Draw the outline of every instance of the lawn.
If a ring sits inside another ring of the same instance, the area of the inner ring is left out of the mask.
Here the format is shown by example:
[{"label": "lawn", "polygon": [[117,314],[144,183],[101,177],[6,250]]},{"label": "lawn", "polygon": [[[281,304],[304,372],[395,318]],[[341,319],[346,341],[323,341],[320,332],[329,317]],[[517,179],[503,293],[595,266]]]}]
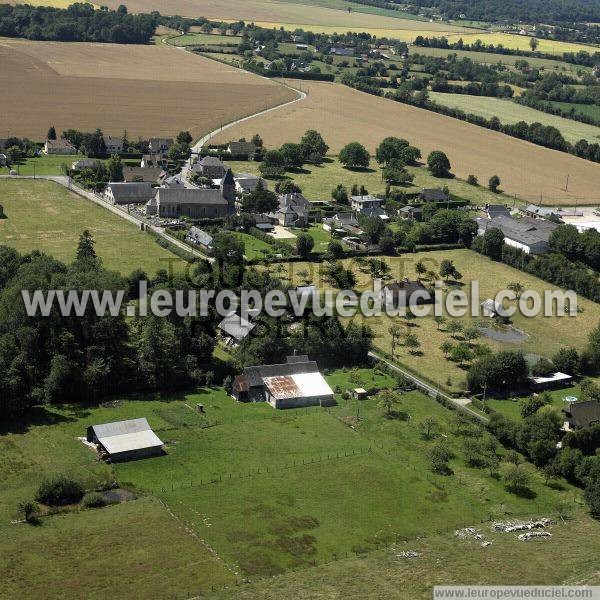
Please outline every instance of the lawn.
[{"label": "lawn", "polygon": [[[220,388],[203,388],[194,393],[148,400],[136,399],[119,401],[106,408],[64,406],[38,409],[34,423],[15,425],[0,439],[1,515],[0,556],[9,556],[20,547],[27,547],[27,557],[17,565],[11,560],[9,583],[15,591],[26,587],[42,556],[51,586],[65,597],[79,597],[72,577],[59,581],[58,570],[88,555],[98,554],[100,563],[85,561],[81,583],[115,562],[140,567],[120,569],[142,590],[154,583],[158,565],[168,569],[154,596],[165,597],[164,587],[172,594],[199,590],[230,578],[223,565],[245,576],[258,577],[311,566],[409,540],[437,535],[504,516],[521,517],[551,513],[558,498],[573,499],[575,490],[557,491],[544,486],[541,475],[533,471],[532,498],[513,496],[485,470],[467,467],[461,451],[463,440],[453,424],[453,413],[418,392],[402,393],[394,418],[385,419],[376,397],[363,401],[345,400],[336,393],[337,407],[276,411],[266,404],[238,404]],[[31,496],[45,475],[67,471],[86,480],[87,485],[114,477],[122,486],[135,490],[139,498],[129,504],[44,518],[42,528],[8,526],[18,501]],[[92,452],[77,440],[89,424],[145,416],[166,447],[166,456],[108,466],[96,461]],[[439,476],[430,471],[428,455],[432,442],[422,438],[418,424],[429,415],[437,421],[436,435],[444,437],[454,454],[452,476]],[[394,381],[376,369],[339,370],[326,375],[331,386],[340,390],[358,386],[369,388],[392,385]],[[95,598],[107,584],[103,575],[95,577],[90,594]],[[199,541],[204,539],[220,560],[215,563]],[[145,519],[148,529],[141,542],[136,530]],[[206,407],[204,416],[193,408],[199,401]],[[79,538],[87,540],[83,550],[71,541]],[[48,546],[64,548],[59,554],[48,552]],[[175,516],[171,521],[156,499]]]},{"label": "lawn", "polygon": [[[519,281],[528,289],[537,290],[543,297],[543,291],[557,289],[550,284],[500,263],[495,263],[469,249],[448,251],[419,253],[383,259],[391,265],[391,276],[393,280],[401,280],[404,276],[415,279],[415,263],[422,259],[428,269],[438,272],[441,261],[445,259],[452,260],[463,276],[464,290],[468,295],[471,281],[478,280],[480,287],[480,301],[492,297],[511,282]],[[600,306],[580,297],[577,304],[584,310],[575,317],[541,317],[529,318],[517,313],[513,318],[514,327],[524,332],[527,336],[524,341],[516,343],[501,342],[482,336],[475,343],[487,345],[494,351],[510,349],[521,350],[526,353],[550,357],[562,346],[584,347],[589,333],[600,321]],[[466,370],[457,364],[446,359],[439,346],[445,341],[457,343],[444,328],[438,330],[432,316],[416,319],[409,330],[416,335],[421,345],[419,354],[411,354],[401,346],[396,348],[396,358],[403,365],[437,385],[451,392],[462,392],[466,383]],[[322,265],[315,263],[290,263],[282,275],[296,285],[304,280],[299,274],[305,270],[309,272],[309,279],[321,290],[332,289],[331,284],[323,280]],[[375,347],[391,354],[391,339],[389,328],[394,324],[399,324],[406,330],[404,319],[382,316],[363,319],[375,332]],[[347,264],[356,273],[358,280],[356,290],[372,289],[372,277],[360,271],[360,265],[350,259]],[[472,324],[478,320],[466,315],[460,319],[466,324]],[[359,322],[363,317],[355,316],[355,322]]]},{"label": "lawn", "polygon": [[[351,170],[346,168],[338,161],[337,157],[330,157],[320,166],[306,164],[300,172],[289,172],[285,174],[301,187],[304,195],[311,201],[320,200],[330,200],[332,191],[338,183],[342,183],[350,191],[354,184],[358,186],[364,185],[371,194],[384,194],[386,185],[381,176],[381,172],[375,160],[371,158],[371,166],[365,170]],[[466,199],[477,205],[482,205],[486,203],[513,202],[513,198],[492,193],[485,187],[472,186],[460,179],[441,179],[433,177],[425,167],[408,167],[409,171],[415,175],[414,184],[402,187],[407,192],[415,193],[424,188],[440,188],[447,185],[453,195]],[[228,161],[227,165],[235,172],[244,172],[259,174],[259,163],[239,161]],[[275,182],[268,181],[269,188],[274,188]]]},{"label": "lawn", "polygon": [[556,127],[563,134],[564,138],[572,143],[584,138],[591,143],[597,142],[600,137],[600,128],[569,119],[549,114],[517,103],[510,100],[504,100],[497,98],[448,93],[430,92],[430,96],[436,103],[458,109],[489,119],[494,116],[498,117],[503,124],[512,124],[522,121],[529,123],[539,122],[544,125]]},{"label": "lawn", "polygon": [[43,154],[38,157],[24,159],[21,163],[9,167],[0,167],[0,175],[5,175],[9,174],[10,170],[16,170],[19,175],[57,176],[66,174],[64,167],[70,168],[72,163],[85,157],[81,155],[62,155],[60,156]]},{"label": "lawn", "polygon": [[0,180],[0,200],[7,218],[0,220],[0,244],[12,246],[22,253],[37,249],[45,252],[62,261],[69,262],[73,260],[79,237],[84,228],[90,230],[96,241],[96,250],[106,268],[118,271],[125,275],[140,267],[152,276],[159,269],[182,269],[188,264],[160,246],[149,236],[130,223],[105,209],[53,182],[26,180]]},{"label": "lawn", "polygon": [[265,258],[265,251],[270,254],[274,252],[274,248],[267,243],[262,241],[251,235],[239,232],[236,232],[235,235],[244,242],[245,248],[245,256],[250,260]]},{"label": "lawn", "polygon": [[[290,232],[297,236],[304,232],[311,236],[314,242],[313,253],[321,254],[327,252],[327,247],[332,238],[329,232],[324,230],[321,224],[317,224],[311,226],[305,230],[293,228],[290,228]],[[290,238],[285,240],[283,240],[294,246],[296,245],[296,238]]]}]

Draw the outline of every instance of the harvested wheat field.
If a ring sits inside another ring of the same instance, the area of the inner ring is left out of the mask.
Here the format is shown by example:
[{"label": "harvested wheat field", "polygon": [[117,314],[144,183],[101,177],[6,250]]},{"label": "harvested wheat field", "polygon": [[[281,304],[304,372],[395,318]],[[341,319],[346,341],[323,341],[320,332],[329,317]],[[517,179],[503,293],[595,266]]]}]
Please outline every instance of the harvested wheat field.
[{"label": "harvested wheat field", "polygon": [[[317,129],[323,134],[333,153],[350,141],[360,141],[372,151],[385,136],[393,135],[406,138],[421,149],[424,159],[431,150],[438,149],[447,153],[452,165],[452,170],[460,179],[474,173],[483,184],[495,173],[501,178],[503,190],[527,201],[542,201],[549,204],[565,205],[576,202],[597,205],[600,186],[600,165],[570,155],[551,150],[489,130],[425,110],[366,94],[338,84],[296,82],[308,95],[306,100],[238,125],[216,136],[217,142],[260,133],[269,147],[278,146],[284,142],[298,140],[307,129]],[[568,192],[563,191],[569,174]]]},{"label": "harvested wheat field", "polygon": [[128,46],[112,44],[41,42],[2,39],[0,43],[0,104],[3,108],[0,117],[0,138],[10,135],[25,136],[38,140],[43,139],[50,125],[54,125],[59,131],[69,128],[92,130],[100,127],[104,132],[119,135],[126,129],[130,137],[172,135],[187,129],[196,138],[226,122],[296,98],[294,92],[276,83],[174,48],[158,46]]}]

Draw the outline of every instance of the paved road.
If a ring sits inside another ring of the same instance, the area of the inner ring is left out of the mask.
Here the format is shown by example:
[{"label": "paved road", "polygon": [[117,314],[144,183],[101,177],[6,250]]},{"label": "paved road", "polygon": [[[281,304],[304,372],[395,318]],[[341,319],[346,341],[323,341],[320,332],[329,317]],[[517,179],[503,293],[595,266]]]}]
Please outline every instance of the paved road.
[{"label": "paved road", "polygon": [[471,401],[467,398],[454,398],[448,395],[444,392],[407,371],[399,367],[393,363],[374,352],[370,351],[369,356],[387,365],[392,369],[405,377],[411,381],[420,389],[432,397],[439,396],[452,404],[458,409],[476,418],[484,423],[488,423],[488,418],[481,415],[467,406]]}]

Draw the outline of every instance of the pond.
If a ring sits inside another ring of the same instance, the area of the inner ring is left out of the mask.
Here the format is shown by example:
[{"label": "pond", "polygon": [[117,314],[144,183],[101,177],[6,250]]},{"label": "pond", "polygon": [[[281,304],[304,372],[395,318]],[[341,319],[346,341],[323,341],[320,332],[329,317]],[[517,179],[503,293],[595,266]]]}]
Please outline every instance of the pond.
[{"label": "pond", "polygon": [[529,338],[528,334],[509,325],[509,326],[480,327],[481,333],[486,337],[495,341],[510,343],[521,343],[525,341]]}]

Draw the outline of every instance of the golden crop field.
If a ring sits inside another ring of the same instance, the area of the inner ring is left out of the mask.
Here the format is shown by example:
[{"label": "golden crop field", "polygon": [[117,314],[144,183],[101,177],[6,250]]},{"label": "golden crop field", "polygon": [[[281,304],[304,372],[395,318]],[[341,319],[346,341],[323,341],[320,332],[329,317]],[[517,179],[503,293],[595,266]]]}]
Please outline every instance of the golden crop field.
[{"label": "golden crop field", "polygon": [[[338,84],[307,82],[293,82],[309,94],[306,100],[235,126],[214,139],[218,142],[260,133],[270,148],[288,141],[297,141],[307,129],[317,129],[322,133],[334,153],[350,141],[359,141],[373,151],[383,138],[390,135],[406,138],[420,148],[425,159],[430,151],[437,149],[445,151],[451,161],[453,173],[464,180],[470,174],[476,175],[480,182],[485,182],[496,173],[501,179],[501,189],[528,201],[540,201],[557,205],[598,203],[597,191],[600,187],[600,167],[596,164],[565,153],[551,150],[455,119],[411,106],[366,94]],[[569,175],[568,192],[563,191]]]},{"label": "golden crop field", "polygon": [[112,44],[39,42],[3,38],[0,42],[0,103],[2,110],[0,121],[0,138],[12,135],[43,139],[49,126],[54,125],[59,131],[69,128],[92,130],[99,127],[105,132],[119,135],[126,129],[129,136],[171,136],[181,130],[189,130],[195,138],[229,121],[293,99],[296,93],[275,83],[190,53],[164,46],[127,46]]}]

